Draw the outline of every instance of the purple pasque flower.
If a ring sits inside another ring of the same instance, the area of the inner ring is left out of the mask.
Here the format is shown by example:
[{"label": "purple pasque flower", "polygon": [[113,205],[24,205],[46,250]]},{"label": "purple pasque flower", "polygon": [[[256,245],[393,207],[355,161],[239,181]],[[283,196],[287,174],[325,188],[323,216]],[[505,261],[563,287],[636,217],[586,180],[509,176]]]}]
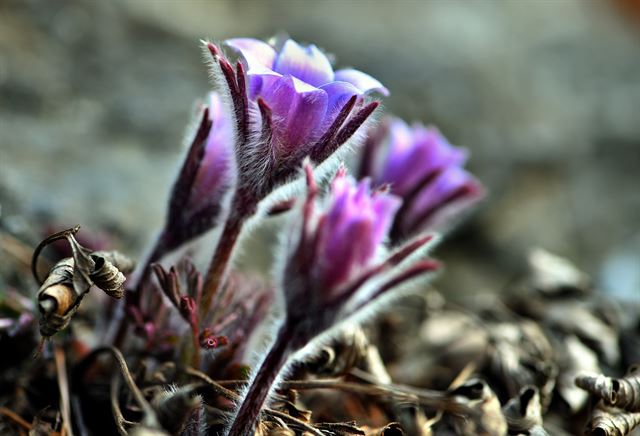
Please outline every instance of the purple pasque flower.
[{"label": "purple pasque flower", "polygon": [[370,265],[376,259],[376,255],[393,221],[393,217],[401,204],[401,199],[383,192],[371,192],[370,179],[364,179],[356,185],[353,179],[347,176],[345,170],[341,167],[331,184],[329,205],[326,211],[316,218],[317,222],[313,231],[318,237],[314,244],[315,252],[310,254],[315,260],[313,267],[309,272],[324,298],[331,298],[340,286],[350,280],[357,272]]},{"label": "purple pasque flower", "polygon": [[222,102],[219,94],[212,92],[208,95],[206,104],[202,108],[201,120],[170,196],[168,215],[163,238],[166,248],[173,249],[211,229],[221,214],[224,197],[233,185],[235,180],[235,164],[233,158],[233,146],[235,138],[235,127],[231,116]]},{"label": "purple pasque flower", "polygon": [[273,133],[273,142],[276,153],[287,154],[302,147],[312,145],[332,123],[346,102],[353,96],[360,97],[372,91],[376,91],[388,96],[388,90],[378,81],[365,73],[352,69],[334,70],[327,56],[314,45],[302,46],[289,38],[278,49],[260,40],[247,38],[239,38],[226,41],[227,45],[240,53],[247,67],[248,91],[250,100],[263,99],[270,109],[274,120]]},{"label": "purple pasque flower", "polygon": [[309,155],[316,164],[322,162],[351,137],[378,106],[378,102],[366,102],[364,97],[375,91],[387,96],[388,91],[379,81],[364,73],[354,69],[334,70],[327,56],[314,45],[302,46],[292,40],[287,40],[277,47],[256,39],[238,38],[227,40],[225,44],[240,55],[241,61],[236,64],[235,70],[219,49],[210,42],[207,46],[214,59],[214,75],[221,77],[234,109],[238,134],[236,153],[240,171],[241,185],[248,185],[258,191],[257,196],[262,198],[278,183],[287,179],[297,171],[303,158]]},{"label": "purple pasque flower", "polygon": [[[307,165],[305,169],[307,173],[308,196],[304,206],[300,235],[295,241],[296,246],[289,254],[288,262],[283,273],[282,287],[287,300],[287,319],[313,319],[311,314],[305,312],[309,306],[315,307],[314,313],[322,313],[321,318],[311,330],[317,335],[337,321],[351,315],[342,311],[346,304],[369,280],[379,277],[431,240],[431,236],[423,236],[405,245],[396,253],[385,259],[381,259],[387,237],[401,204],[400,198],[383,190],[372,190],[368,178],[356,183],[341,166],[332,182],[324,207],[319,208],[316,201],[317,189],[313,177],[311,166]],[[438,265],[432,261],[426,261],[420,264],[427,271],[433,271]],[[366,303],[380,296],[383,291],[372,291]],[[386,286],[381,286],[386,293]]]},{"label": "purple pasque flower", "polygon": [[371,191],[368,179],[357,183],[340,167],[331,185],[327,201],[321,206],[316,200],[318,193],[311,167],[308,163],[305,167],[308,194],[302,208],[297,237],[292,238],[285,254],[285,264],[278,281],[285,297],[285,315],[274,342],[251,383],[228,434],[234,436],[253,434],[258,416],[279,373],[293,354],[345,319],[356,316],[407,281],[436,270],[440,265],[430,260],[415,260],[417,250],[426,246],[431,239],[429,235],[421,236],[407,243],[391,254],[383,258],[384,243],[396,212],[400,206],[400,199],[384,191]]},{"label": "purple pasque flower", "polygon": [[468,156],[467,150],[452,146],[437,128],[416,124],[409,126],[403,121],[397,118],[391,118],[369,134],[360,173],[372,177],[376,185],[389,185],[391,192],[403,198],[403,205],[396,216],[391,233],[392,239],[396,240],[426,229],[440,229],[447,226],[446,220],[480,200],[484,195],[482,184],[463,168]]}]

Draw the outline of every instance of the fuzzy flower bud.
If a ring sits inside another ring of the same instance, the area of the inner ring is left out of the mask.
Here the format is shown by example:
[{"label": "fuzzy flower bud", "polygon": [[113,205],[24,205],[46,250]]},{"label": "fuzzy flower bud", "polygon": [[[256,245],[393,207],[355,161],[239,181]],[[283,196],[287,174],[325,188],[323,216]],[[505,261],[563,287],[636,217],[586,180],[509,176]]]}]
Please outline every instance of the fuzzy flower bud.
[{"label": "fuzzy flower bud", "polygon": [[164,246],[167,251],[177,247],[209,230],[216,222],[221,212],[224,197],[234,183],[234,165],[232,155],[234,136],[234,128],[230,114],[226,110],[218,94],[211,92],[208,97],[206,104],[203,108],[201,120],[173,189],[170,197],[167,221],[163,237]]},{"label": "fuzzy flower bud", "polygon": [[[156,241],[130,282],[131,289],[139,291],[128,295],[127,306],[135,306],[139,304],[141,290],[137,289],[148,278],[151,271],[150,266],[168,253],[197,237],[203,234],[217,224],[221,215],[226,195],[236,183],[235,164],[233,157],[233,150],[235,135],[235,124],[218,94],[211,92],[206,103],[200,110],[200,121],[192,137],[190,145],[170,195],[166,222]],[[178,301],[173,301],[175,296],[169,296],[174,304],[178,306]]]},{"label": "fuzzy flower bud", "polygon": [[[367,178],[356,185],[353,179],[347,176],[345,170],[341,168],[332,182],[328,207],[322,212],[307,210],[306,225],[299,250],[309,260],[299,264],[296,262],[298,253],[294,257],[285,275],[302,276],[284,283],[285,293],[293,299],[319,298],[327,302],[332,302],[339,298],[344,286],[359,272],[373,263],[401,202],[399,198],[383,192],[371,192],[370,182]],[[297,289],[301,280],[305,281],[303,289]],[[313,208],[313,203],[307,206]]]},{"label": "fuzzy flower bud", "polygon": [[452,146],[442,134],[434,127],[426,127],[420,124],[409,126],[400,119],[392,118],[383,125],[370,133],[361,169],[362,174],[371,177],[376,185],[389,185],[391,192],[403,199],[403,205],[396,216],[391,233],[392,239],[397,240],[425,229],[441,229],[446,226],[448,218],[475,203],[484,196],[484,190],[481,184],[469,173],[463,169],[469,153],[464,149]]},{"label": "fuzzy flower bud", "polygon": [[[386,239],[401,201],[398,197],[383,191],[371,191],[369,179],[356,183],[341,166],[332,182],[328,199],[324,207],[319,208],[315,199],[317,189],[314,182],[311,167],[306,166],[309,193],[304,206],[300,234],[289,254],[288,261],[284,270],[281,285],[286,298],[287,323],[300,326],[297,339],[301,346],[339,321],[346,318],[355,312],[348,304],[359,290],[369,281],[378,277],[429,241],[432,237],[422,237],[419,243],[412,242],[401,249],[400,254],[395,254],[385,260],[380,257],[384,252],[383,243]],[[391,288],[378,283],[378,290],[370,290],[362,305],[367,305]],[[437,266],[436,262],[426,261],[419,264],[423,272],[433,271]],[[402,273],[391,281],[400,284]],[[416,269],[407,279],[419,273]]]}]

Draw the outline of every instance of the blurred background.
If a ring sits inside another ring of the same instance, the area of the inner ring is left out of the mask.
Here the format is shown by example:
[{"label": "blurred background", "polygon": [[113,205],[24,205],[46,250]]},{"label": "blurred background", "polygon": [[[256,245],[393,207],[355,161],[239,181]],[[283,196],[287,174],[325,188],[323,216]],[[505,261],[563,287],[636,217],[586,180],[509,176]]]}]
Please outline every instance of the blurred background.
[{"label": "blurred background", "polygon": [[67,1],[1,0],[0,7],[0,229],[35,244],[47,226],[69,227],[80,222],[87,230],[111,233],[119,248],[133,255],[140,253],[164,220],[166,195],[182,158],[183,138],[194,101],[211,88],[198,39],[246,36],[265,38],[284,31],[300,42],[313,42],[336,56],[338,67],[353,66],[381,80],[393,93],[384,101],[385,109],[407,119],[437,125],[452,143],[471,149],[470,169],[489,187],[490,196],[437,252],[449,268],[437,283],[449,294],[499,291],[519,273],[530,248],[538,246],[568,257],[591,274],[602,288],[627,298],[640,298],[640,22],[635,1],[589,2],[574,0],[469,2],[465,1],[209,1]]}]

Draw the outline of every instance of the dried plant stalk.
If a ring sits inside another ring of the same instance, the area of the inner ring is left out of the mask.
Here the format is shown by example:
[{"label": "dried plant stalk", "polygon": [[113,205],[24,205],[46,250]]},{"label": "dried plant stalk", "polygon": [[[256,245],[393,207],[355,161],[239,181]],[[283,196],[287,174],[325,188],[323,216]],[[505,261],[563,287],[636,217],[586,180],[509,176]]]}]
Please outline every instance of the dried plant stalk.
[{"label": "dried plant stalk", "polygon": [[640,413],[628,413],[622,410],[608,407],[600,402],[593,411],[592,418],[587,427],[587,434],[595,436],[624,436],[630,434],[634,429],[640,425]]},{"label": "dried plant stalk", "polygon": [[459,386],[453,389],[448,392],[449,396],[455,401],[460,403],[465,406],[471,411],[475,413],[458,416],[453,416],[454,426],[459,434],[471,434],[491,436],[507,435],[507,423],[500,407],[500,402],[495,394],[484,380],[475,378],[471,378]]},{"label": "dried plant stalk", "polygon": [[575,381],[576,385],[603,400],[605,404],[622,409],[628,412],[640,412],[640,371],[637,370],[638,367],[632,367],[627,375],[623,378],[614,378],[601,375],[581,375],[577,377]]}]

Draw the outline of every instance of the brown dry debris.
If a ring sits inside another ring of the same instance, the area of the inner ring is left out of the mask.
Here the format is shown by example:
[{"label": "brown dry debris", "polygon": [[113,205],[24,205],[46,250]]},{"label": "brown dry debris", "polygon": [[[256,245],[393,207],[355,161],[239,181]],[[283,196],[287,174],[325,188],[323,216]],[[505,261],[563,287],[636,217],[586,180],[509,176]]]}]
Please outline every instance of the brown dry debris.
[{"label": "brown dry debris", "polygon": [[[640,343],[640,310],[632,305],[622,308],[593,289],[587,276],[566,261],[537,249],[530,258],[530,273],[512,286],[504,297],[473,298],[454,305],[432,289],[406,300],[364,327],[348,326],[303,359],[295,362],[262,416],[257,436],[367,436],[528,435],[532,436],[585,434],[602,435],[630,435],[640,423],[640,373],[632,360],[639,355],[633,344]],[[0,434],[90,434],[105,424],[111,433],[139,435],[192,435],[220,433],[229,421],[246,380],[222,376],[218,381],[204,373],[153,353],[143,356],[124,356],[116,348],[99,348],[90,353],[81,340],[60,334],[56,341],[55,359],[30,360],[29,347],[12,357],[17,363],[0,373],[1,386]],[[0,332],[0,344],[19,343],[32,345],[33,318]],[[0,301],[2,313],[20,313],[34,306],[22,298]],[[222,367],[220,374],[244,374],[237,365],[233,369]],[[42,398],[59,398],[55,404],[44,404]],[[76,333],[83,331],[81,322],[72,325]],[[80,319],[90,319],[91,312],[81,313]]]}]

